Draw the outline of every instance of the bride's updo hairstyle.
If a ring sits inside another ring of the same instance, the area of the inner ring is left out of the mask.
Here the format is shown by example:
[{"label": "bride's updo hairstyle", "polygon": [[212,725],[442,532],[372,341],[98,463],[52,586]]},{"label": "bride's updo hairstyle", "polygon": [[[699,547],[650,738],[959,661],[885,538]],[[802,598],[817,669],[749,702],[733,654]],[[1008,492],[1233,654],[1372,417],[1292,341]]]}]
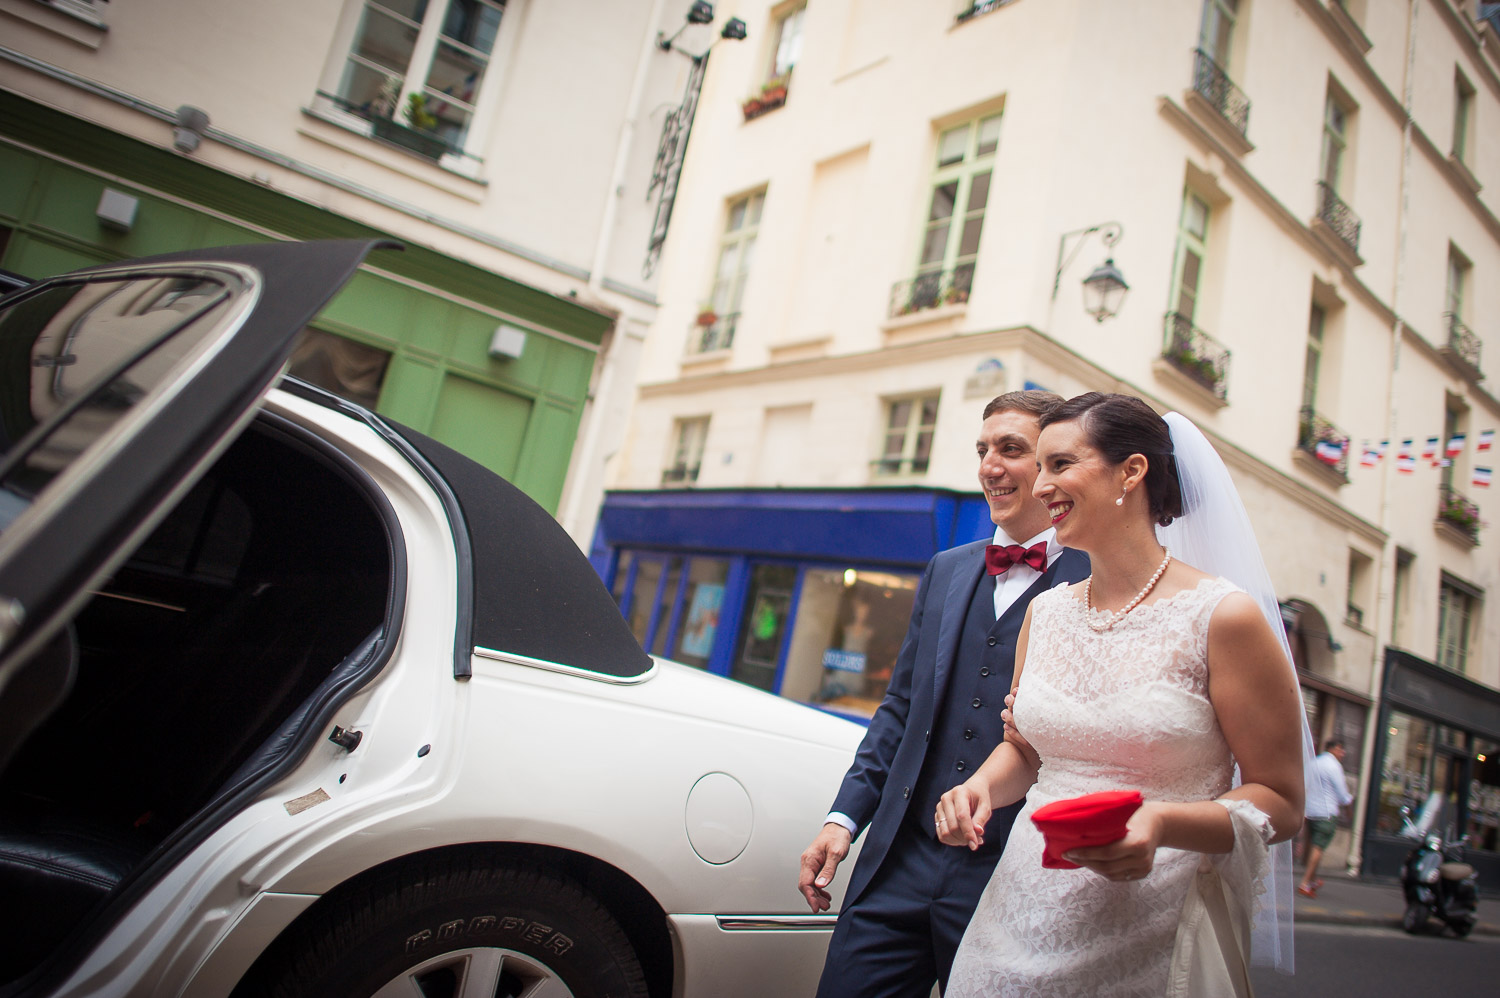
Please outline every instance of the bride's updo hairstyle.
[{"label": "bride's updo hairstyle", "polygon": [[1060,403],[1040,418],[1040,428],[1059,423],[1077,421],[1090,444],[1113,465],[1119,465],[1135,453],[1147,457],[1148,469],[1144,479],[1151,517],[1155,523],[1164,527],[1183,514],[1181,489],[1177,474],[1169,428],[1163,419],[1141,399],[1130,395],[1089,392]]}]

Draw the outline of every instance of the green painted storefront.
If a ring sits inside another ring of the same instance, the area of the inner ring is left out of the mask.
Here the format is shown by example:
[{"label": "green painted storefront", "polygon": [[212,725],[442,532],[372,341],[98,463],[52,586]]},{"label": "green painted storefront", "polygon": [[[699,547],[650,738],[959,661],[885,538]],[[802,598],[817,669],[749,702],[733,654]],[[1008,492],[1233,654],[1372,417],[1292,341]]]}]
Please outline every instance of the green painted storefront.
[{"label": "green painted storefront", "polygon": [[[376,397],[377,411],[441,440],[511,480],[549,510],[555,513],[575,440],[598,346],[612,322],[609,317],[427,248],[410,246],[403,252],[379,252],[314,322],[313,328],[389,355]],[[0,92],[0,268],[38,278],[101,262],[193,248],[288,239],[370,238],[386,233],[11,94]],[[118,233],[102,226],[94,213],[106,186],[140,200],[131,231]],[[496,360],[487,353],[492,335],[501,319],[526,330],[525,350],[517,360]]]}]

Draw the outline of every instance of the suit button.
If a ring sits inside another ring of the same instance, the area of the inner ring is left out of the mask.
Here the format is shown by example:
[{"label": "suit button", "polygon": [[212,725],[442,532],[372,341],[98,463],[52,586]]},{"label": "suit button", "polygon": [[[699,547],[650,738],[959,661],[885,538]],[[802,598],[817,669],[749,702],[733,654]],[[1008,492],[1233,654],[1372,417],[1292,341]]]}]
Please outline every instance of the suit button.
[{"label": "suit button", "polygon": [[990,673],[989,667],[982,667],[979,674],[983,677],[987,677]]},{"label": "suit button", "polygon": [[965,762],[961,760],[956,763],[956,769],[959,771],[965,771]]},{"label": "suit button", "polygon": [[909,799],[910,795],[910,787],[903,787],[903,799]]},{"label": "suit button", "polygon": [[987,644],[992,647],[998,643],[997,638],[993,637],[989,637],[987,640]]},{"label": "suit button", "polygon": [[972,740],[974,734],[972,729],[965,729],[963,737],[967,740]]},{"label": "suit button", "polygon": [[972,706],[975,708],[980,708],[982,705],[982,701],[978,698],[974,698],[972,701]]}]

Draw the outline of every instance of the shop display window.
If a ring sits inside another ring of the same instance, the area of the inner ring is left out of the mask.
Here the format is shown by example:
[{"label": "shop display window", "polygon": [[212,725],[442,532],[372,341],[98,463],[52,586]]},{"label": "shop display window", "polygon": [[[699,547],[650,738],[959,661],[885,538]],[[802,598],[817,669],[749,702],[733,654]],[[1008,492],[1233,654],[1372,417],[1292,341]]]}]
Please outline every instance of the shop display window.
[{"label": "shop display window", "polygon": [[675,660],[701,668],[707,668],[717,634],[730,563],[722,559],[692,558],[689,563],[687,579],[682,595],[680,619],[671,655]]},{"label": "shop display window", "polygon": [[1430,831],[1451,834],[1449,826],[1457,820],[1464,758],[1458,750],[1464,739],[1462,731],[1392,710],[1389,717],[1376,828],[1382,834],[1400,835],[1418,825]]},{"label": "shop display window", "polygon": [[738,638],[736,654],[729,673],[731,678],[768,691],[774,691],[778,659],[790,613],[797,572],[796,566],[776,564],[760,564],[753,567],[745,615]]},{"label": "shop display window", "polygon": [[1500,743],[1477,738],[1473,758],[1472,776],[1469,787],[1467,830],[1470,848],[1490,852],[1500,852]]},{"label": "shop display window", "polygon": [[783,696],[861,717],[872,716],[882,699],[908,626],[919,576],[849,569],[808,569],[803,577],[781,690]]}]

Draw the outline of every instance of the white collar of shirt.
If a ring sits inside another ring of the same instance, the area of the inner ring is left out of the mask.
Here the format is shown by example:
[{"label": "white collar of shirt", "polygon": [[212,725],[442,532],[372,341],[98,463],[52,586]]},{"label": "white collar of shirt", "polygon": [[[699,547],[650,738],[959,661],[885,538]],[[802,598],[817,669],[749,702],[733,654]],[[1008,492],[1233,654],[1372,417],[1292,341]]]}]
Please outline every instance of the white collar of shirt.
[{"label": "white collar of shirt", "polygon": [[[1021,562],[1014,565],[1003,575],[996,577],[995,592],[995,608],[997,621],[1016,600],[1026,592],[1042,573]],[[1055,528],[1049,527],[1023,542],[1021,546],[1028,548],[1037,543],[1046,541],[1046,564],[1049,569],[1064,549],[1056,540]],[[1004,546],[1018,543],[1010,537],[1003,527],[997,525],[993,544]]]}]

